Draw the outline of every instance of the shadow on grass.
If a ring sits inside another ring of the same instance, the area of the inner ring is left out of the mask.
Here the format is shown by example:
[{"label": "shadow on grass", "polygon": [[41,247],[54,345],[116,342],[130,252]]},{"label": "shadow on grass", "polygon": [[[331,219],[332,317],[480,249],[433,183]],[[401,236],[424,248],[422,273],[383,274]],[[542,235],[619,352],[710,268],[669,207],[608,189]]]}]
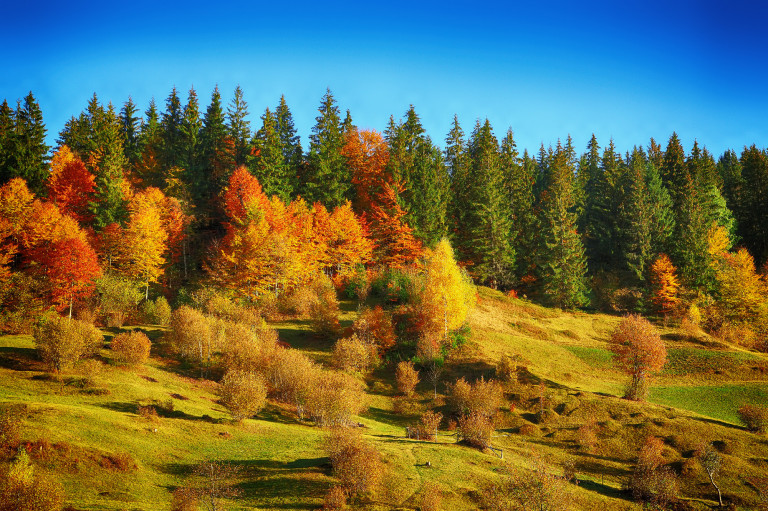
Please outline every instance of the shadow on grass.
[{"label": "shadow on grass", "polygon": [[597,482],[589,480],[579,480],[579,486],[583,489],[597,493],[606,497],[630,501],[630,495],[619,489]]},{"label": "shadow on grass", "polygon": [[38,370],[36,366],[40,366],[41,362],[37,360],[35,348],[7,347],[0,347],[0,367],[17,371]]},{"label": "shadow on grass", "polygon": [[[220,424],[219,420],[207,415],[199,416],[191,415],[179,410],[169,410],[157,405],[150,405],[154,407],[158,417],[165,418],[207,422],[213,424]],[[119,413],[138,415],[138,406],[136,403],[124,402],[108,402],[95,405]]]},{"label": "shadow on grass", "polygon": [[392,411],[374,407],[370,407],[362,416],[376,421],[382,423],[406,428],[404,427],[414,422],[417,419],[413,417],[405,417]]}]

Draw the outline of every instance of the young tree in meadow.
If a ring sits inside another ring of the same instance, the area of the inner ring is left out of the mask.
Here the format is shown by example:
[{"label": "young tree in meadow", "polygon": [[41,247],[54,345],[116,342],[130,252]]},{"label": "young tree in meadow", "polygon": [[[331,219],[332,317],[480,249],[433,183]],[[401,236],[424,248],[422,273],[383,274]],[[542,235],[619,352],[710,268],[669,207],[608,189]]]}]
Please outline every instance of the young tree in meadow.
[{"label": "young tree in meadow", "polygon": [[413,362],[409,361],[402,361],[398,363],[396,370],[396,381],[398,390],[406,396],[411,397],[417,384],[419,383],[419,372],[414,367]]},{"label": "young tree in meadow", "polygon": [[667,352],[665,345],[656,329],[650,322],[638,315],[627,315],[612,333],[609,349],[613,352],[615,363],[630,376],[631,380],[628,385],[625,397],[632,400],[642,401],[647,393],[648,379],[652,373],[659,371],[665,365]]}]

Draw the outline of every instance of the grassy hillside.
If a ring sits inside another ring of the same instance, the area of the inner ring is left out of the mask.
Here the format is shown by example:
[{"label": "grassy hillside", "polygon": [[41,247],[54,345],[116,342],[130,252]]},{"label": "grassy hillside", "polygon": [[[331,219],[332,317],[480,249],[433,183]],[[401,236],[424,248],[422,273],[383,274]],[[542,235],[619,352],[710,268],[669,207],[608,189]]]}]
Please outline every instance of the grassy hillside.
[{"label": "grassy hillside", "polygon": [[[701,336],[692,338],[673,328],[661,329],[670,354],[666,368],[653,382],[648,403],[635,403],[620,399],[626,378],[613,367],[606,343],[620,318],[597,314],[560,312],[481,288],[479,304],[469,318],[471,338],[448,359],[435,400],[429,382],[421,381],[417,400],[397,412],[392,365],[386,365],[366,377],[369,410],[358,418],[364,435],[381,452],[388,471],[385,486],[372,501],[358,502],[359,509],[418,509],[418,497],[426,482],[437,481],[444,491],[443,510],[477,509],[477,492],[507,467],[531,467],[533,458],[542,457],[551,472],[561,474],[565,465],[573,462],[580,484],[568,486],[573,509],[640,509],[622,489],[632,471],[639,446],[649,434],[664,439],[664,459],[681,475],[681,495],[696,508],[705,509],[717,498],[703,471],[691,459],[700,442],[714,442],[724,458],[720,480],[726,499],[748,510],[758,506],[757,494],[747,481],[751,476],[768,477],[768,441],[741,427],[735,412],[741,403],[768,403],[768,358]],[[169,509],[172,489],[193,480],[192,467],[206,459],[224,460],[241,468],[235,482],[242,494],[230,503],[230,509],[318,509],[334,480],[322,444],[328,432],[298,419],[290,408],[274,402],[254,418],[235,424],[217,400],[215,381],[197,378],[198,373],[155,350],[149,363],[129,368],[116,363],[107,347],[96,362],[88,362],[69,374],[52,376],[36,359],[31,336],[0,336],[0,402],[26,404],[27,410],[22,436],[36,465],[64,483],[67,504],[76,509]],[[519,383],[508,386],[492,443],[504,457],[457,444],[445,421],[435,443],[404,438],[404,426],[416,421],[421,411],[436,407],[448,415],[444,384],[463,376],[470,380],[492,377],[501,354],[520,355]],[[307,322],[297,320],[275,324],[281,340],[308,353],[320,363],[329,363],[332,343],[314,340]],[[590,424],[599,442],[593,451],[578,446],[579,427]],[[345,325],[355,319],[356,303],[343,303]],[[155,405],[157,417],[140,414],[140,405]],[[157,342],[163,329],[141,326]],[[544,418],[535,412],[547,408]]]}]

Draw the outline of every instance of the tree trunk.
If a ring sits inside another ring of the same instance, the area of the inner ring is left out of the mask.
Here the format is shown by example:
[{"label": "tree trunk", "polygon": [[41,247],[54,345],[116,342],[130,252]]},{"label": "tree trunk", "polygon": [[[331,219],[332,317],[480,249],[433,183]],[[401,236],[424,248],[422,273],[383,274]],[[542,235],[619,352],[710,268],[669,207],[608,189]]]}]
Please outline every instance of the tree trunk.
[{"label": "tree trunk", "polygon": [[719,507],[723,508],[723,503],[722,498],[721,491],[719,487],[715,482],[713,476],[713,475],[708,469],[707,472],[710,479],[712,485],[714,486],[718,493],[719,505]]}]

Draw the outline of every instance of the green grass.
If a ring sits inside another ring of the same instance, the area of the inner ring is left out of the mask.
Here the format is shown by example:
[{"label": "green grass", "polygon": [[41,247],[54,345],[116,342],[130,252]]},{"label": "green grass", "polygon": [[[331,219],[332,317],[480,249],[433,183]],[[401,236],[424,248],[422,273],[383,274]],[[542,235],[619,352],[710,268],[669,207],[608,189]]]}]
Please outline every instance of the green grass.
[{"label": "green grass", "polygon": [[701,415],[737,425],[742,425],[735,411],[743,404],[756,404],[765,406],[768,401],[768,384],[760,384],[740,383],[742,384],[707,386],[655,386],[650,389],[649,400],[656,403],[692,411]]}]

